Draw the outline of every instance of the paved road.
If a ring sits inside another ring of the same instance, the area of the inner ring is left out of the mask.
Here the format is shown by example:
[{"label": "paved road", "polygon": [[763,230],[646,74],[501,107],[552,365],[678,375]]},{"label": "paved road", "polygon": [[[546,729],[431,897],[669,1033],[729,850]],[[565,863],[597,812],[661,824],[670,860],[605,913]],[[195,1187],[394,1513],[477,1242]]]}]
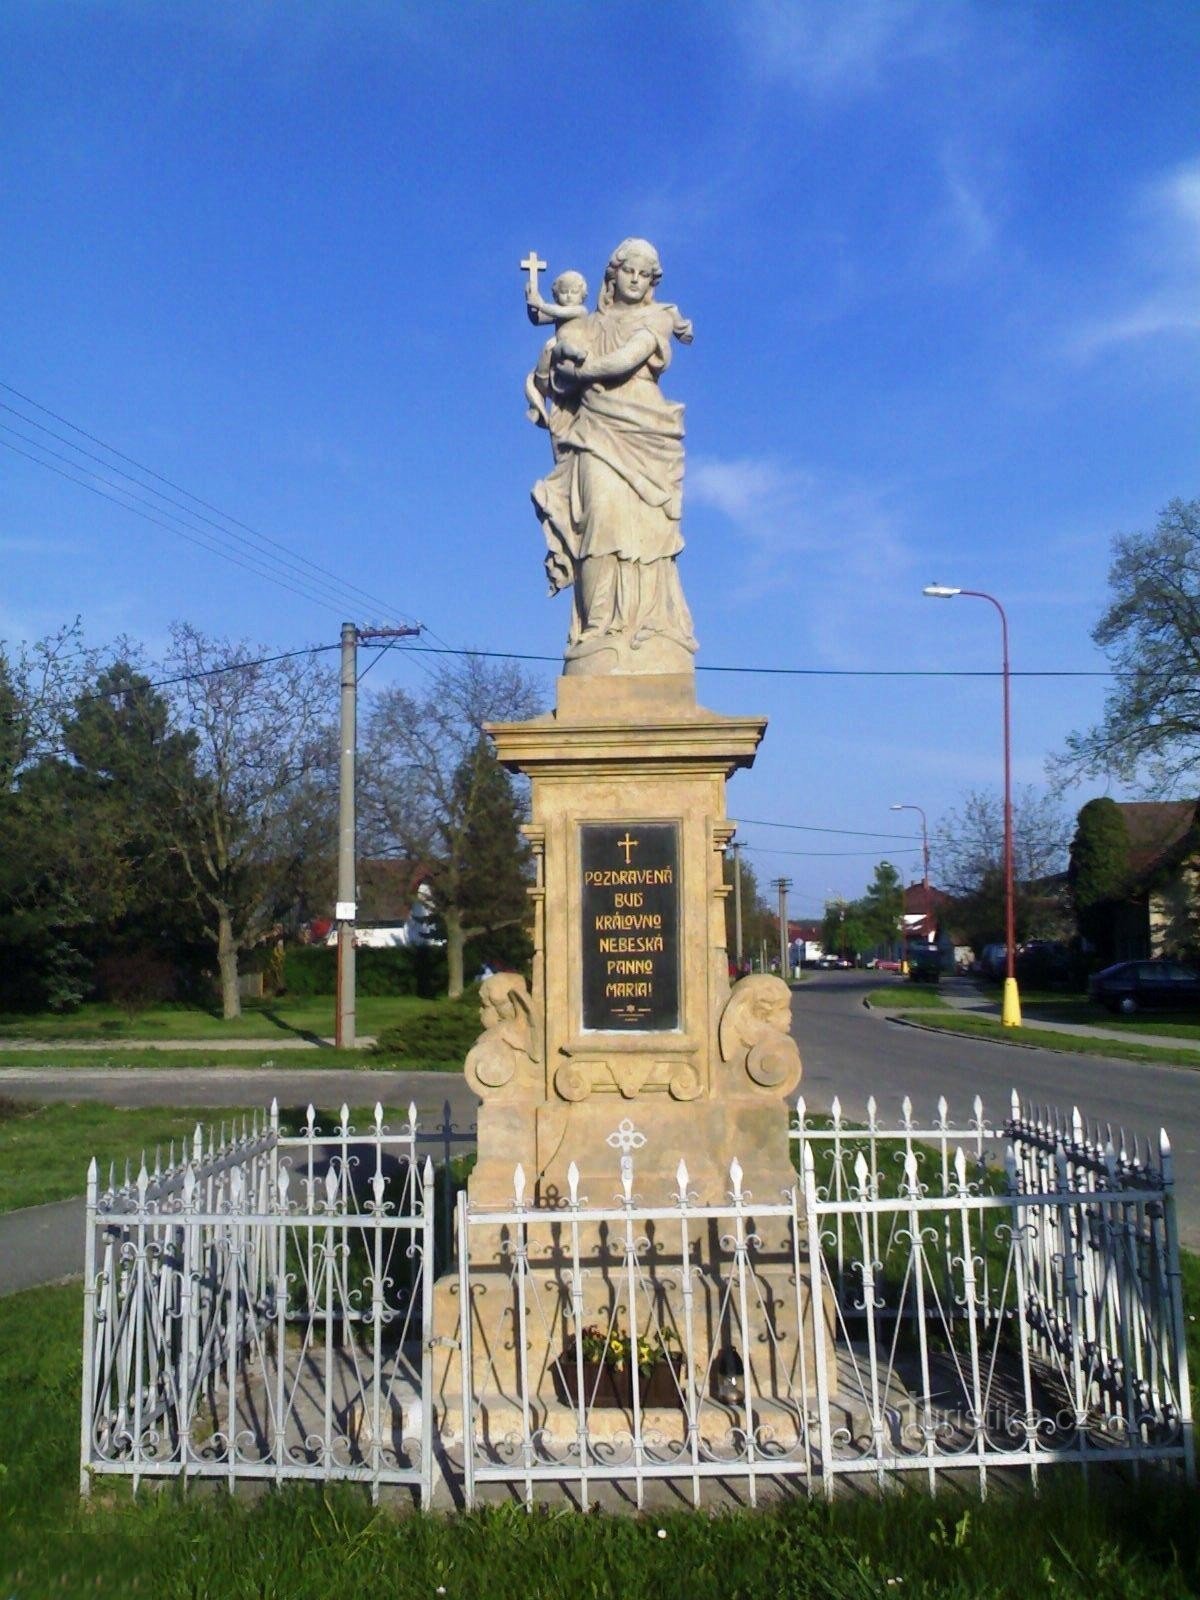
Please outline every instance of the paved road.
[{"label": "paved road", "polygon": [[[461,1125],[474,1122],[476,1099],[459,1074],[287,1069],[260,1069],[8,1069],[0,1070],[0,1095],[37,1102],[98,1101],[117,1107],[207,1108],[268,1106],[273,1096],[287,1108],[312,1104],[329,1113],[344,1103],[359,1107],[381,1100],[386,1109],[405,1111],[411,1100],[416,1102],[419,1124],[440,1125],[448,1101],[451,1120]],[[80,1199],[0,1214],[0,1295],[78,1274],[83,1261],[84,1207]]]},{"label": "paved road", "polygon": [[1174,1150],[1181,1239],[1192,1248],[1200,1248],[1200,1073],[1190,1069],[1138,1064],[1079,1054],[1066,1054],[906,1027],[862,1006],[863,995],[880,984],[872,973],[830,973],[814,976],[796,992],[793,1003],[793,1032],[799,1042],[805,1070],[802,1091],[810,1108],[826,1112],[837,1094],[849,1118],[865,1120],[867,1098],[874,1093],[881,1116],[898,1115],[902,1096],[910,1095],[916,1113],[933,1118],[939,1095],[946,1095],[951,1119],[965,1126],[977,1092],[993,1122],[1004,1118],[1013,1087],[1028,1100],[1069,1109],[1076,1104],[1084,1114],[1157,1140],[1159,1126],[1167,1128]]},{"label": "paved road", "polygon": [[[993,1121],[1004,1117],[1012,1087],[1031,1100],[1079,1109],[1144,1136],[1166,1125],[1175,1149],[1181,1237],[1191,1248],[1200,1248],[1200,1075],[1191,1071],[1019,1047],[904,1027],[862,1007],[862,997],[880,981],[873,974],[829,973],[808,980],[793,999],[794,1029],[805,1063],[803,1091],[810,1108],[825,1112],[837,1094],[851,1119],[865,1120],[867,1097],[874,1092],[882,1115],[896,1114],[906,1092],[920,1115],[932,1117],[939,1095],[946,1094],[952,1119],[965,1125],[977,1092]],[[448,1099],[455,1122],[471,1122],[476,1102],[461,1077],[453,1074],[294,1069],[276,1066],[269,1069],[0,1069],[0,1094],[39,1102],[94,1100],[117,1106],[220,1107],[266,1105],[274,1095],[285,1106],[383,1103],[401,1110],[414,1098],[421,1121],[437,1122]],[[82,1203],[67,1202],[0,1216],[0,1293],[77,1272],[82,1255]]]}]

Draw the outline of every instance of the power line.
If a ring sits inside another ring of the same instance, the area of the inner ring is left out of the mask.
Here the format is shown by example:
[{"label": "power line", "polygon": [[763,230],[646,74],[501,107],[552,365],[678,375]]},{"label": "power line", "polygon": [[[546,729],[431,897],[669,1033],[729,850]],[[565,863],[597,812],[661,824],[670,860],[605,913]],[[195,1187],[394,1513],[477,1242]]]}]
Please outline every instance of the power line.
[{"label": "power line", "polygon": [[817,832],[836,834],[852,837],[905,841],[920,841],[920,835],[903,835],[836,828],[830,828],[790,823],[774,822],[745,818],[739,820],[739,825],[769,827],[791,831]]},{"label": "power line", "polygon": [[[695,672],[734,673],[749,675],[885,679],[910,678],[981,679],[1002,678],[1002,669],[910,669],[900,668],[878,669],[785,668],[769,666],[697,664]],[[406,654],[467,654],[484,658],[560,664],[562,656],[523,652],[427,646],[413,646]],[[1108,677],[1116,676],[1111,670],[1026,669],[1010,671],[1009,677],[1037,678]]]},{"label": "power line", "polygon": [[[244,540],[236,541],[241,545],[245,546],[252,560],[260,562],[270,559],[272,563],[271,567],[249,566],[237,550],[229,550],[221,546],[215,546],[210,542],[202,542],[213,537],[196,528],[193,522],[185,521],[174,512],[168,510],[156,500],[150,500],[119,483],[115,483],[90,468],[83,466],[72,457],[51,449],[40,440],[36,440],[4,423],[0,423],[0,431],[8,433],[28,444],[32,445],[35,449],[88,475],[115,492],[161,516],[166,517],[173,527],[167,531],[178,531],[212,552],[234,561],[270,581],[276,581],[280,564]],[[296,581],[306,585],[306,598],[320,598],[321,603],[327,604],[331,602],[343,607],[346,601],[333,585],[325,583],[323,579],[309,579],[307,575],[294,569],[290,574]],[[177,507],[189,518],[195,518],[214,529],[216,538],[227,540],[233,537],[221,525],[166,496],[159,495],[159,499]],[[90,452],[82,451],[65,440],[69,447],[87,459],[99,462],[105,469],[129,480],[139,488],[147,487],[138,480],[105,462]],[[38,457],[27,457],[52,470],[60,470],[51,467],[49,462],[43,461]],[[7,410],[14,415],[21,415],[0,401],[0,409]],[[125,505],[125,509],[136,510],[135,506],[119,500],[117,504]],[[79,479],[71,478],[83,487],[95,488]],[[3,445],[8,443],[4,440],[0,440]],[[60,438],[56,433],[51,437]],[[151,490],[154,495],[160,492]],[[200,536],[192,539],[192,535]]]},{"label": "power line", "polygon": [[129,493],[117,486],[118,494],[112,494],[64,469],[32,455],[4,439],[0,439],[1,446],[50,471],[161,528],[185,539],[210,553],[217,554],[257,576],[265,579],[312,603],[329,606],[329,597],[297,586],[278,574],[257,565],[234,552],[222,549],[197,532],[186,532],[178,517],[169,522],[117,496]]},{"label": "power line", "polygon": [[[280,541],[235,517],[145,464],[8,384],[0,380],[0,388],[47,416],[158,482],[163,484],[221,518],[223,522],[242,530],[260,543],[285,556],[291,563],[303,566],[325,583],[330,581],[344,594],[356,596],[360,602],[365,600],[374,608],[381,608],[391,614],[391,609],[376,596],[364,590],[327,568],[298,553]],[[137,479],[111,463],[97,457],[33,418],[28,417],[1,401],[0,406],[31,426],[47,433],[78,453],[98,462],[108,470],[137,483]],[[208,523],[224,535],[245,545],[248,541],[198,513],[145,484],[138,485],[185,511],[189,515]],[[412,618],[404,617],[405,621],[412,622]],[[339,603],[344,605],[346,601],[339,599]]]},{"label": "power line", "polygon": [[[881,852],[868,850],[850,851],[807,851],[783,850],[768,846],[757,846],[748,844],[744,847],[753,853],[775,856],[811,858],[861,858],[865,857],[879,859]],[[915,848],[891,852],[899,856],[917,855],[920,851]]]}]

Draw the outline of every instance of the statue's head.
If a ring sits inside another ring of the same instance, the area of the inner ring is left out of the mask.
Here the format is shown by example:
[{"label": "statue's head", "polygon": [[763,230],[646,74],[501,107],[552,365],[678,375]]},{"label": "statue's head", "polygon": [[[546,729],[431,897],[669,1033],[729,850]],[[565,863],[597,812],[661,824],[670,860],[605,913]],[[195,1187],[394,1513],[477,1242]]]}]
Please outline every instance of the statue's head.
[{"label": "statue's head", "polygon": [[586,299],[588,286],[582,274],[574,270],[567,270],[557,276],[553,281],[551,288],[556,303],[561,306],[582,305]]},{"label": "statue's head", "polygon": [[[649,241],[639,238],[627,238],[616,248],[605,267],[604,284],[600,298],[601,308],[605,309],[620,301],[635,303],[652,298],[654,288],[662,278],[662,269],[657,250]],[[649,282],[643,286],[640,280],[645,276]]]}]

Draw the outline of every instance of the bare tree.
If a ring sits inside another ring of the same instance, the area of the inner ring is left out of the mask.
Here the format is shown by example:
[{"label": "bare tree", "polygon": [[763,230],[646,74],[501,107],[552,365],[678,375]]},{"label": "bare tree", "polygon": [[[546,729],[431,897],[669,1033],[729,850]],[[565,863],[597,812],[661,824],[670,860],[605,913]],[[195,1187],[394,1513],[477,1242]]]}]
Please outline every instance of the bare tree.
[{"label": "bare tree", "polygon": [[60,747],[62,721],[84,684],[97,673],[104,652],[84,644],[80,618],[32,644],[21,643],[14,652],[6,649],[5,641],[0,640],[0,789],[7,788],[27,763]]},{"label": "bare tree", "polygon": [[169,791],[163,822],[216,952],[224,1017],[239,1016],[238,955],[260,941],[288,908],[315,867],[331,863],[336,841],[336,734],[331,718],[337,703],[336,678],[313,653],[265,662],[247,644],[209,639],[189,625],[175,625],[163,675],[181,680],[171,688],[176,724],[192,740],[199,780],[165,774]]},{"label": "bare tree", "polygon": [[[518,720],[535,715],[544,704],[541,689],[517,663],[497,662],[471,655],[438,671],[421,695],[396,687],[379,694],[364,720],[359,838],[366,853],[409,859],[424,869],[446,929],[450,995],[463,992],[463,946],[472,935],[521,918],[525,908],[511,909],[511,893],[497,915],[483,916],[477,861],[482,839],[493,825],[507,835],[509,853],[516,859],[523,848],[515,826],[524,798],[497,767],[480,733],[484,722]],[[496,839],[490,839],[486,851],[495,860]]]},{"label": "bare tree", "polygon": [[[960,808],[941,819],[930,843],[941,885],[960,902],[959,918],[971,944],[1004,940],[1003,799],[998,792],[977,790],[966,793]],[[1059,807],[1058,799],[1027,786],[1013,793],[1013,848],[1018,940],[1061,932],[1065,899],[1065,878],[1061,895],[1046,888],[1047,880],[1065,872],[1073,820]]]}]

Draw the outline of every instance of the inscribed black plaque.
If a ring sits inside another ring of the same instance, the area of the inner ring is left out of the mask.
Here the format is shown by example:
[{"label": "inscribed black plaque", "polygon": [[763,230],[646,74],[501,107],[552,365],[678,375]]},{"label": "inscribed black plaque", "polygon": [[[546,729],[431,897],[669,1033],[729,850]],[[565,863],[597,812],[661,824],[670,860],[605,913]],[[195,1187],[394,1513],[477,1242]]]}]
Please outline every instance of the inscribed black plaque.
[{"label": "inscribed black plaque", "polygon": [[660,1032],[679,1029],[679,852],[677,827],[671,823],[585,824],[581,828],[582,902],[582,1026],[588,1030]]}]

